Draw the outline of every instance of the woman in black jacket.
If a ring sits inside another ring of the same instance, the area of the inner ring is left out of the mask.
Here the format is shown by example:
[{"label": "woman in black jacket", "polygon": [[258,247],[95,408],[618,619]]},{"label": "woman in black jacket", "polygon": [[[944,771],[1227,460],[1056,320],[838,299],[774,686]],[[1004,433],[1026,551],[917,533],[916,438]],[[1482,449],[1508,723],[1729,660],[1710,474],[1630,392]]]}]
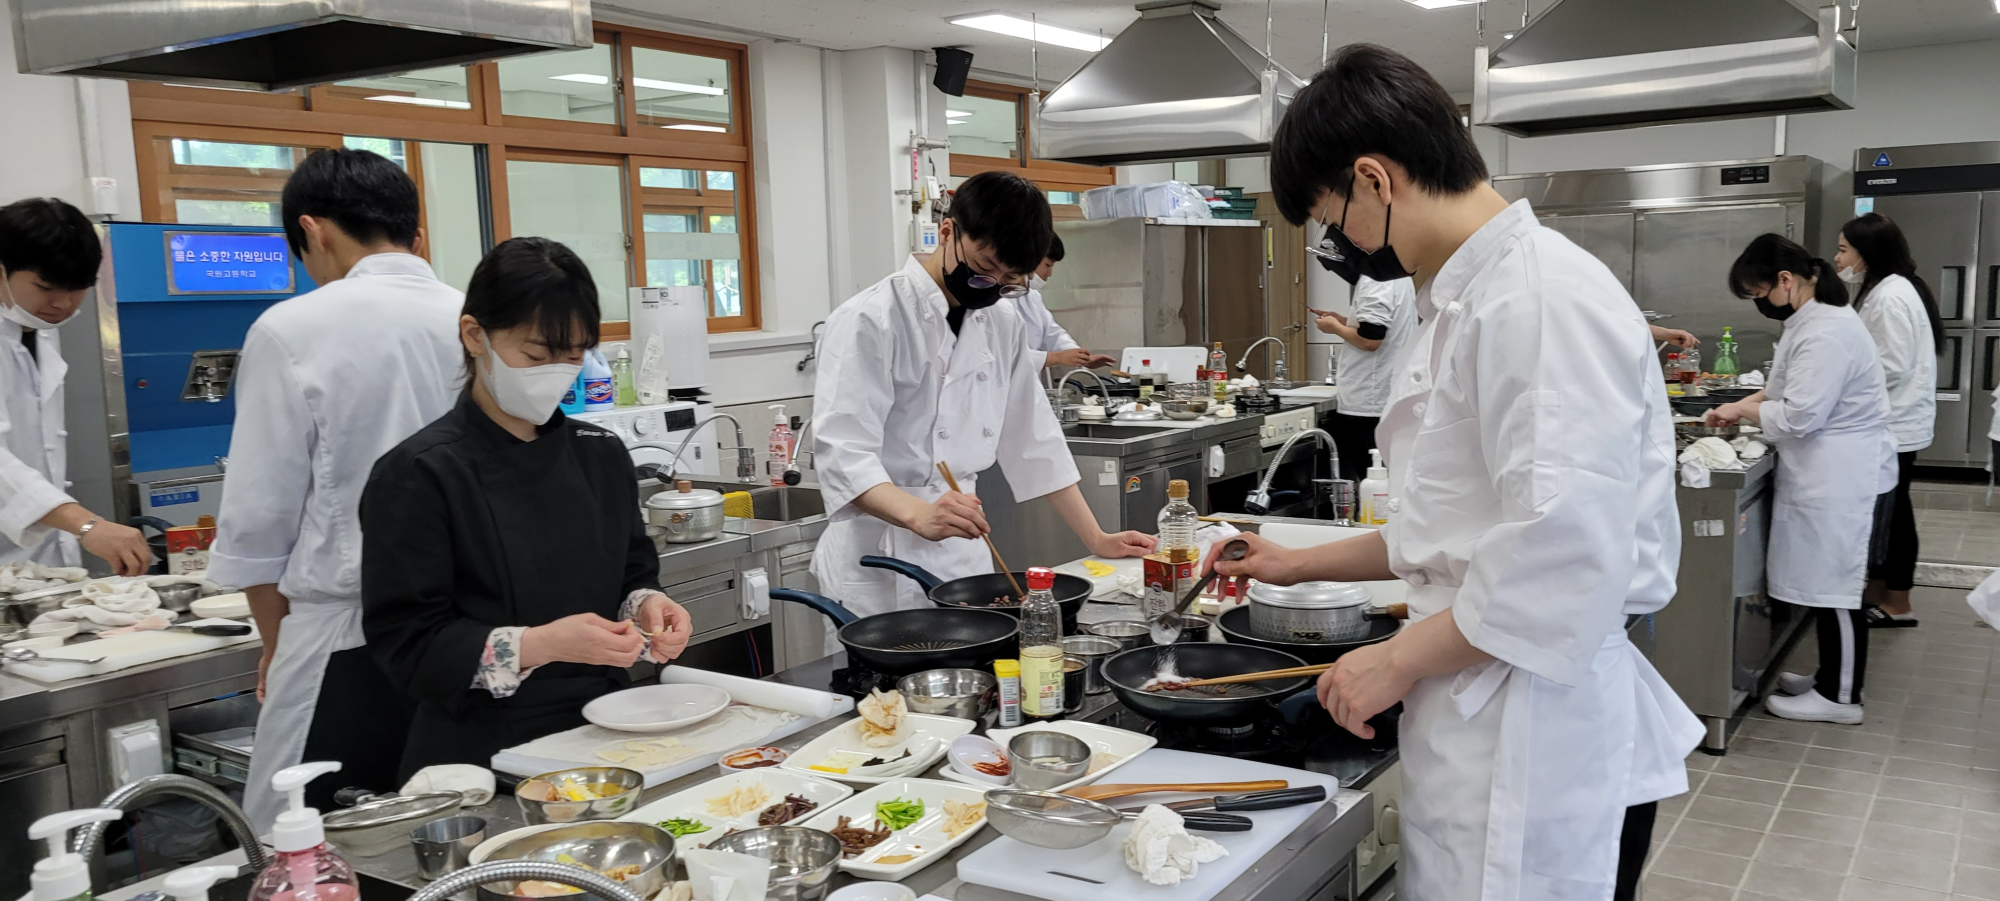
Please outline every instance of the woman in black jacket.
[{"label": "woman in black jacket", "polygon": [[630,684],[625,670],[644,654],[662,664],[681,653],[693,629],[687,612],[658,589],[658,553],[645,532],[630,458],[619,438],[596,426],[567,419],[556,408],[598,337],[599,305],[590,272],[568,248],[544,238],[515,238],[494,248],[479,264],[469,284],[460,330],[468,365],[468,384],[458,406],[379,459],[362,497],[364,632],[378,662],[417,702],[418,710],[402,753],[401,778],[433,763],[487,763],[498,750],[585,723],[580,710],[587,701]]}]

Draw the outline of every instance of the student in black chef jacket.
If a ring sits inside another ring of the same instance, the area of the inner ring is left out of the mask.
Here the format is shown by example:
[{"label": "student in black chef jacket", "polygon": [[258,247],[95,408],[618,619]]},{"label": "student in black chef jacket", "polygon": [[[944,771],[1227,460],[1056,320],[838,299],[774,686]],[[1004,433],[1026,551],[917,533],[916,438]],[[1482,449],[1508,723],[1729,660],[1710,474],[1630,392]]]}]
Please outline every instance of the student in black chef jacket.
[{"label": "student in black chef jacket", "polygon": [[468,382],[457,406],[379,459],[362,496],[364,631],[379,663],[419,704],[400,763],[402,779],[424,766],[456,762],[485,765],[498,750],[582,724],[584,703],[629,684],[626,669],[644,654],[662,664],[682,652],[692,631],[688,613],[658,589],[658,554],[644,529],[632,464],[620,439],[596,426],[567,419],[556,408],[598,338],[599,306],[592,276],[570,249],[544,238],[515,238],[494,248],[474,270],[458,330],[467,356]]}]

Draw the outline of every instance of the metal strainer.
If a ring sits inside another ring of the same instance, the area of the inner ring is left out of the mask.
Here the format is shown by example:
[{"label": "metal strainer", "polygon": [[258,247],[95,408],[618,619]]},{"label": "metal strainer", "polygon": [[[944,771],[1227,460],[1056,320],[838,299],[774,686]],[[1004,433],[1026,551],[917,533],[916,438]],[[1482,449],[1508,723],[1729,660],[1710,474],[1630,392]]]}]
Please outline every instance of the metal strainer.
[{"label": "metal strainer", "polygon": [[[987,820],[1004,835],[1033,846],[1063,850],[1079,848],[1105,838],[1121,821],[1138,818],[1137,812],[1127,813],[1097,802],[1053,792],[995,789],[986,792]],[[1209,813],[1182,813],[1182,817],[1189,830],[1217,832],[1249,832],[1253,824],[1249,818],[1231,814]]]}]

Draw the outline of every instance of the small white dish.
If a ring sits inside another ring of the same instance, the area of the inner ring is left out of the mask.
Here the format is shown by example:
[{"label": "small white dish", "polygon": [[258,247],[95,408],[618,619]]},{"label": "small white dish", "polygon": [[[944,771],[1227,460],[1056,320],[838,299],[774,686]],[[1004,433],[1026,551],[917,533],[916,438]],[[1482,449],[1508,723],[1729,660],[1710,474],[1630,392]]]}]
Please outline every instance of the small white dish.
[{"label": "small white dish", "polygon": [[[1093,768],[1077,779],[1056,787],[1053,791],[1065,791],[1071,788],[1096,782],[1157,744],[1157,738],[1128,730],[1098,724],[1063,720],[1017,727],[989,729],[986,738],[1002,747],[1017,734],[1030,731],[1051,731],[1073,736],[1090,745],[1093,751]],[[948,766],[941,771],[945,777],[961,782],[985,785],[966,776],[954,767]]]},{"label": "small white dish", "polygon": [[871,881],[862,881],[842,888],[829,895],[826,901],[915,901],[917,895],[910,889],[895,882]]},{"label": "small white dish", "polygon": [[[950,742],[973,731],[976,724],[970,719],[926,714],[908,714],[896,743],[882,747],[870,747],[861,739],[861,718],[851,719],[792,752],[786,761],[771,769],[782,769],[806,775],[859,784],[874,784],[924,771],[944,757]],[[902,761],[888,773],[865,774],[851,771],[864,761],[876,757],[893,760],[906,749],[911,750],[914,760]],[[847,772],[834,771],[844,766]]]},{"label": "small white dish", "polygon": [[973,765],[977,763],[995,763],[1007,760],[1004,750],[997,743],[983,736],[967,735],[954,740],[948,754],[950,761],[946,771],[951,777],[977,784],[982,783],[998,787],[1006,787],[1012,784],[1012,776],[992,776],[975,769]]},{"label": "small white dish", "polygon": [[[883,782],[819,812],[800,825],[825,831],[835,828],[841,815],[849,817],[854,824],[869,826],[876,824],[876,804],[896,799],[921,800],[924,804],[924,816],[854,858],[841,861],[840,869],[865,878],[898,881],[940,859],[979,832],[986,822],[983,812],[975,824],[953,837],[945,836],[943,802],[949,800],[965,804],[984,804],[985,789],[930,779],[901,779]],[[890,864],[877,863],[880,858],[905,854],[913,855],[911,860]]]},{"label": "small white dish", "polygon": [[732,699],[726,690],[711,685],[692,683],[669,683],[632,688],[598,697],[585,705],[583,715],[589,723],[617,731],[644,733],[664,732],[698,723],[715,715],[730,705]]},{"label": "small white dish", "polygon": [[189,610],[195,617],[208,618],[236,619],[250,616],[251,612],[246,593],[238,593],[222,594],[198,599],[190,603]]},{"label": "small white dish", "polygon": [[59,645],[61,640],[66,639],[78,633],[80,627],[78,623],[71,621],[34,622],[27,627],[27,634],[32,638],[57,638]]},{"label": "small white dish", "polygon": [[669,819],[695,819],[710,828],[702,832],[688,834],[675,839],[678,847],[702,847],[732,830],[757,828],[762,808],[732,817],[719,817],[708,812],[708,800],[728,795],[742,786],[761,785],[769,796],[770,804],[780,803],[788,795],[798,795],[818,806],[803,816],[783,825],[800,825],[854,794],[852,788],[830,780],[781,771],[776,766],[752,770],[736,771],[652,802],[620,818],[624,821],[658,824]]}]

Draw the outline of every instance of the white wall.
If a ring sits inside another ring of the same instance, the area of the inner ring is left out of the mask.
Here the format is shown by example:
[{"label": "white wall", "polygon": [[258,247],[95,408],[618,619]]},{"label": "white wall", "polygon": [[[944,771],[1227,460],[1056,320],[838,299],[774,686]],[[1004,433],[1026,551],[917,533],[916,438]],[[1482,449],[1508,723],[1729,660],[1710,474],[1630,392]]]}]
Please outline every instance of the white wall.
[{"label": "white wall", "polygon": [[93,175],[115,179],[118,219],[138,219],[139,199],[128,95],[122,82],[18,74],[10,18],[0,3],[0,124],[0,206],[29,196],[52,196],[71,202],[91,213],[106,213],[87,197],[86,178]]}]

